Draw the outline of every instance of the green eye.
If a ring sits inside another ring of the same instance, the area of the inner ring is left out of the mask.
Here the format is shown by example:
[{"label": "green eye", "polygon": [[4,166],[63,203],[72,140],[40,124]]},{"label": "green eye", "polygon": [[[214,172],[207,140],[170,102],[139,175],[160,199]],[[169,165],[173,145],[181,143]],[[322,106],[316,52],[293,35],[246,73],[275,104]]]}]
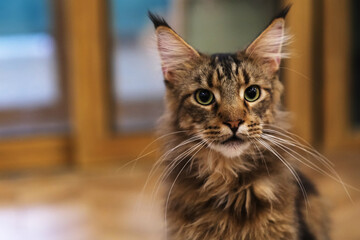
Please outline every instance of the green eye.
[{"label": "green eye", "polygon": [[247,100],[249,102],[253,102],[257,100],[260,96],[260,88],[258,86],[254,85],[251,86],[247,88],[246,89],[244,93],[245,100]]},{"label": "green eye", "polygon": [[213,93],[207,90],[203,89],[200,89],[195,92],[195,99],[199,104],[204,105],[209,105],[214,102],[214,98],[215,100]]}]

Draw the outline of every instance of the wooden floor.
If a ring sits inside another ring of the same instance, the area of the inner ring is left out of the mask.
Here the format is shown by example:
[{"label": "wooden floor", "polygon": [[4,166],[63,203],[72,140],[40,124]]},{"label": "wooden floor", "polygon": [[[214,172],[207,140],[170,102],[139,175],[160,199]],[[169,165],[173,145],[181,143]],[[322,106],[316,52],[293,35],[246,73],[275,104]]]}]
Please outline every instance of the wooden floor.
[{"label": "wooden floor", "polygon": [[[133,170],[129,167],[120,170],[116,167],[84,171],[61,171],[49,173],[22,175],[2,176],[0,180],[0,240],[113,240],[126,240],[163,239],[163,221],[160,201],[151,197],[155,181],[150,181],[141,198],[141,194],[150,166],[141,163]],[[309,173],[316,181],[318,186],[331,207],[331,212],[333,224],[332,235],[334,240],[360,240],[360,192],[350,190],[353,202],[351,202],[341,186],[328,177],[320,176],[311,172]],[[333,155],[329,157],[335,162],[337,171],[342,175],[344,181],[359,188],[360,184],[360,155],[346,155]]]}]

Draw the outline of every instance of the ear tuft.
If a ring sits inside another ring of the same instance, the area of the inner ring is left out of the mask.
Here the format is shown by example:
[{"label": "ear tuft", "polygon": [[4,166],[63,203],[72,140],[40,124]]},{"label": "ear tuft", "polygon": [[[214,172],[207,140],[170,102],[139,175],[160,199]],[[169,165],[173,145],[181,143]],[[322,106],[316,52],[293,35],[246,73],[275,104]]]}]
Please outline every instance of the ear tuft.
[{"label": "ear tuft", "polygon": [[281,59],[288,57],[288,54],[284,53],[283,46],[287,44],[290,38],[291,37],[285,34],[285,17],[291,8],[291,4],[283,9],[263,32],[249,45],[245,51],[248,56],[256,60],[265,64],[269,65],[272,72],[276,72],[280,66]]},{"label": "ear tuft", "polygon": [[276,19],[281,18],[285,19],[285,18],[287,15],[292,6],[292,4],[290,4],[281,9],[281,11],[276,15],[275,16],[271,22]]},{"label": "ear tuft", "polygon": [[167,22],[166,23],[165,19],[157,15],[152,13],[153,12],[148,11],[148,16],[153,23],[155,28],[156,29],[161,26],[163,26],[171,29],[171,28]]},{"label": "ear tuft", "polygon": [[191,61],[201,55],[198,52],[188,44],[168,25],[164,19],[160,17],[149,12],[149,17],[152,21],[156,29],[157,45],[159,53],[161,59],[162,71],[165,79],[171,81],[174,73],[178,70],[186,68]]}]

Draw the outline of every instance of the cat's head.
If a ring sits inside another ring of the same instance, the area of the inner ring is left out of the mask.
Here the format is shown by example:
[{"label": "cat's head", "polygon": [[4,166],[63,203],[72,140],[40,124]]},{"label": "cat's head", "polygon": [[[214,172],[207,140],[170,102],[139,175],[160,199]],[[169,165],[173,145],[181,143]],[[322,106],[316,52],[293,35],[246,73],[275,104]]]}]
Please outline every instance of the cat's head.
[{"label": "cat's head", "polygon": [[196,50],[187,43],[161,18],[150,13],[148,13],[156,28],[157,44],[167,91],[166,96],[168,124],[173,124],[173,131],[185,131],[189,137],[196,136],[202,141],[207,143],[208,147],[230,158],[240,156],[251,144],[252,138],[260,137],[264,124],[272,124],[276,119],[283,87],[278,78],[280,62],[284,55],[282,49],[287,37],[284,32],[285,16],[289,9],[287,6],[245,50],[230,54],[220,54],[206,55]]}]

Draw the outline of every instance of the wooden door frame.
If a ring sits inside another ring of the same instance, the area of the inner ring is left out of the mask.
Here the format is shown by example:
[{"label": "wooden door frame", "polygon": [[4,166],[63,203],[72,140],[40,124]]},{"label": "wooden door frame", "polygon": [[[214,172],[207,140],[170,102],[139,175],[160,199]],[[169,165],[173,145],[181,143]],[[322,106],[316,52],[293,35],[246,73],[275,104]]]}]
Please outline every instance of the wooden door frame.
[{"label": "wooden door frame", "polygon": [[356,131],[351,127],[350,114],[350,106],[349,91],[351,72],[351,26],[350,1],[346,0],[342,1],[324,0],[324,70],[324,115],[324,145],[327,150],[360,150],[360,130]]},{"label": "wooden door frame", "polygon": [[1,172],[5,172],[22,170],[27,170],[56,168],[68,166],[71,164],[69,138],[65,136],[38,136],[36,137],[31,137],[18,139],[7,139],[6,141],[2,141],[0,145],[0,168]]},{"label": "wooden door frame", "polygon": [[[309,142],[314,142],[315,138],[313,133],[314,125],[313,117],[314,107],[312,103],[313,99],[314,74],[313,69],[313,34],[314,30],[313,19],[313,15],[314,5],[312,0],[304,0],[294,2],[290,11],[286,19],[286,26],[292,38],[288,47],[291,54],[290,58],[286,60],[283,67],[281,67],[283,74],[283,78],[285,89],[284,99],[286,108],[291,114],[290,118],[292,126],[292,131],[300,136]],[[293,1],[286,1],[291,3]]]},{"label": "wooden door frame", "polygon": [[72,106],[71,113],[71,118],[74,125],[72,138],[73,140],[75,158],[81,167],[87,167],[99,163],[130,160],[137,156],[154,137],[150,134],[139,134],[122,136],[121,134],[117,134],[111,127],[112,117],[112,98],[110,72],[111,61],[110,54],[111,44],[110,40],[108,16],[109,12],[107,2],[102,0],[65,0],[65,11],[67,15],[66,20],[67,42],[69,49],[68,60],[69,64],[70,92]]}]

